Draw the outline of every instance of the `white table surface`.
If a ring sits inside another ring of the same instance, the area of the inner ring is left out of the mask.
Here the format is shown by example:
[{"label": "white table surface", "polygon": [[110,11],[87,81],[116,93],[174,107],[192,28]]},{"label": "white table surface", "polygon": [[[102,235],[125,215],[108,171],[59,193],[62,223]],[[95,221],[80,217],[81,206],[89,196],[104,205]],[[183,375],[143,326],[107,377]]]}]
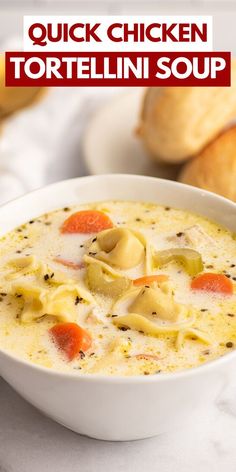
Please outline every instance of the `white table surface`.
[{"label": "white table surface", "polygon": [[189,419],[189,425],[177,431],[149,439],[123,443],[98,441],[78,435],[57,424],[44,416],[18,396],[4,381],[0,379],[0,472],[124,472],[224,472],[236,472],[236,378],[218,399],[216,403],[209,406],[193,420]]},{"label": "white table surface", "polygon": [[[131,472],[222,472],[236,472],[236,375],[216,402],[200,412],[196,419],[189,418],[188,426],[176,431],[157,437],[141,441],[123,443],[101,442],[77,435],[45,417],[16,394],[4,381],[0,378],[0,472],[116,472],[120,471]],[[223,9],[224,2],[220,2],[215,17],[215,24],[217,31],[222,30],[222,35],[217,34],[216,45],[222,49],[235,47],[232,40],[235,35],[235,22],[236,16],[234,8],[235,2],[227,2],[228,11]],[[0,13],[0,32],[18,32],[20,10],[19,6],[18,11],[6,9]],[[213,13],[209,7],[210,2],[202,2],[202,13]],[[197,13],[196,4],[193,0],[191,10],[183,7],[181,12]],[[146,13],[152,13],[153,4],[146,8]],[[38,2],[44,7],[47,2]],[[84,4],[84,9],[88,10],[88,4]],[[171,8],[171,12],[176,13],[176,9]],[[123,3],[120,12],[124,13]],[[139,11],[143,9],[139,2]],[[116,11],[118,4],[114,2]]]}]

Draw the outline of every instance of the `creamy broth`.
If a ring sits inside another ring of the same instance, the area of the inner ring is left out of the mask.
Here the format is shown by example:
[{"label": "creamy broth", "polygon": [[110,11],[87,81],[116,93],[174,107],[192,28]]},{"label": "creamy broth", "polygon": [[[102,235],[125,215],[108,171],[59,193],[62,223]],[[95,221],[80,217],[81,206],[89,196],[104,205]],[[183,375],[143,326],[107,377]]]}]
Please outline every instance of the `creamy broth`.
[{"label": "creamy broth", "polygon": [[[236,346],[236,243],[231,232],[206,219],[191,213],[157,205],[133,202],[108,201],[62,209],[39,217],[17,228],[2,238],[0,245],[1,272],[0,279],[0,347],[23,359],[45,367],[63,371],[127,376],[157,374],[161,372],[172,372],[195,367],[230,352]],[[51,329],[61,323],[76,323],[90,335],[91,344],[69,359],[55,341]],[[113,227],[94,233],[71,233],[62,231],[66,220],[75,213],[86,210],[96,210],[107,216]],[[220,275],[220,290],[198,287],[193,285],[206,273]],[[133,283],[137,278],[162,275],[159,279],[147,279]],[[170,260],[163,251],[172,250]]]}]

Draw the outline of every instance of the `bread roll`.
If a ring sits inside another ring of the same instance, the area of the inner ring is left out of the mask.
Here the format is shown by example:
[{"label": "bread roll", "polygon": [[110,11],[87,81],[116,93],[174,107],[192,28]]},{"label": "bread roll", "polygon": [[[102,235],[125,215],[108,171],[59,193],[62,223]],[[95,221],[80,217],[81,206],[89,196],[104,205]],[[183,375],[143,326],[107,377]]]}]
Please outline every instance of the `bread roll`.
[{"label": "bread roll", "polygon": [[38,87],[5,87],[5,59],[4,54],[0,56],[0,119],[1,119],[23,107],[27,106],[33,102],[37,98],[41,95],[42,88]]},{"label": "bread roll", "polygon": [[232,200],[236,201],[236,125],[221,134],[211,143],[197,156],[192,160],[184,165],[179,178],[181,182],[202,188],[222,195]]},{"label": "bread roll", "polygon": [[232,118],[236,116],[236,59],[232,61],[232,72],[231,87],[188,87],[148,88],[145,95],[143,105],[140,124],[138,128],[138,132],[147,149],[154,160],[160,160],[174,163],[183,161],[196,154],[221,131]]}]

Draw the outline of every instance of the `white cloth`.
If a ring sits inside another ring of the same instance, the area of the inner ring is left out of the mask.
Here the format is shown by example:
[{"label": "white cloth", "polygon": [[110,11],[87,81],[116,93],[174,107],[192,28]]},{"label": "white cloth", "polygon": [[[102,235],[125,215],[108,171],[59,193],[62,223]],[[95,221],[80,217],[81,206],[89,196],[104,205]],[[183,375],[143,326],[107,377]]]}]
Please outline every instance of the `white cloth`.
[{"label": "white cloth", "polygon": [[66,163],[69,164],[69,160],[67,155],[67,151],[70,147],[72,136],[72,129],[75,123],[76,116],[82,105],[82,100],[81,95],[78,89],[60,88],[48,89],[45,94],[35,105],[20,111],[8,119],[4,124],[0,138],[0,202],[3,202],[10,198],[17,196],[21,193],[26,192],[62,177],[61,172],[64,158]]},{"label": "white cloth", "polygon": [[61,88],[49,88],[38,102],[31,106],[20,111],[6,120],[3,126],[0,136],[0,204],[16,197],[24,193],[52,182],[68,178],[84,175],[87,171],[83,161],[82,150],[83,133],[91,116],[96,108],[104,103],[107,97],[114,93],[113,89],[106,90],[93,88]]}]

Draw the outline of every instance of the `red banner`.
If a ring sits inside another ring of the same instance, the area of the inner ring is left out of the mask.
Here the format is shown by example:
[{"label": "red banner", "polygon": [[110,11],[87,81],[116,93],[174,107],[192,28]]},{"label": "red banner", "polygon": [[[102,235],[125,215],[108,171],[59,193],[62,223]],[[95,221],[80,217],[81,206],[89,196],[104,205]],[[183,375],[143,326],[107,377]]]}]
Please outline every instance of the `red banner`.
[{"label": "red banner", "polygon": [[65,53],[52,53],[6,52],[6,86],[138,86],[230,86],[230,52],[207,52],[175,53],[171,52],[165,53],[152,52],[148,53],[128,52],[117,53],[113,52]]}]

